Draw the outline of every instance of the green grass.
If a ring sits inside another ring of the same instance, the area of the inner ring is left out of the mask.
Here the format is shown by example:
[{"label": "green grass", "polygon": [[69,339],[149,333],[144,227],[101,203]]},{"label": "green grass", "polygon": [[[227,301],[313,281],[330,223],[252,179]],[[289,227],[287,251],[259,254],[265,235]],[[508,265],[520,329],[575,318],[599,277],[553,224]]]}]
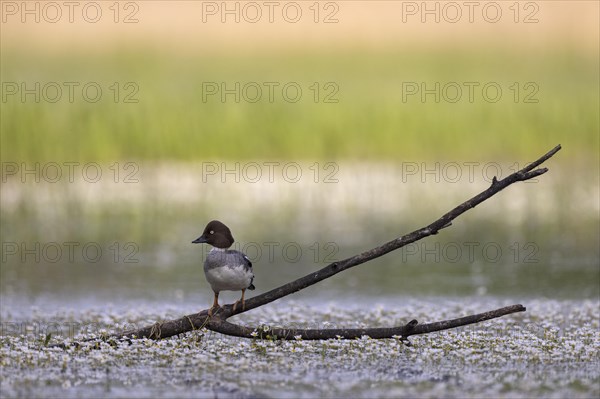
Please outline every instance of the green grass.
[{"label": "green grass", "polygon": [[[465,157],[473,159],[528,159],[559,143],[569,150],[560,155],[566,159],[597,158],[599,128],[598,61],[568,52],[536,54],[484,48],[433,53],[415,49],[392,52],[361,51],[332,53],[291,51],[266,55],[249,54],[239,55],[207,54],[203,56],[168,55],[133,49],[112,54],[94,54],[62,56],[3,51],[1,82],[75,82],[99,82],[104,96],[96,103],[85,102],[77,88],[74,103],[69,103],[65,92],[58,103],[34,102],[32,96],[23,104],[17,96],[2,102],[1,129],[1,156],[3,161],[105,161],[116,160],[297,159],[387,159],[394,160]],[[286,103],[277,89],[273,103],[268,102],[266,90],[258,103],[234,102],[231,95],[224,104],[215,95],[203,103],[202,82],[227,82],[230,86],[237,82],[253,82],[297,82],[304,91],[298,103]],[[486,102],[477,88],[473,104],[468,101],[465,85],[461,101],[435,103],[431,94],[425,104],[416,95],[403,102],[402,82],[444,83],[469,81],[498,83],[503,90],[502,98],[496,103]],[[319,82],[321,99],[328,91],[322,86],[326,82],[336,82],[338,103],[315,103],[310,87],[315,82]],[[136,82],[138,103],[122,103],[125,82]],[[526,82],[534,82],[540,90],[535,95],[539,103],[523,103]],[[121,101],[115,103],[109,88],[115,81],[121,84]],[[515,104],[510,86],[519,81],[520,101]]]}]

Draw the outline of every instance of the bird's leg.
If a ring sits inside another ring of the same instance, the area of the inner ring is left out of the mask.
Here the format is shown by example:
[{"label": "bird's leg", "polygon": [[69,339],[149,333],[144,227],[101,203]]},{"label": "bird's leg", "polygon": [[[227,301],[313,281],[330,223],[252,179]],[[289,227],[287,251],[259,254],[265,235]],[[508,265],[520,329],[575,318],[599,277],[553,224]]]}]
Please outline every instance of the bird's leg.
[{"label": "bird's leg", "polygon": [[219,308],[218,299],[219,294],[218,292],[214,292],[214,299],[212,307],[210,308],[208,312],[209,316],[212,316],[212,312],[213,308]]},{"label": "bird's leg", "polygon": [[245,298],[244,300],[245,290],[247,289],[242,289],[242,295],[240,300],[235,302],[233,306],[233,311],[234,313],[237,305],[237,304],[241,302],[242,306],[242,310],[245,310]]}]

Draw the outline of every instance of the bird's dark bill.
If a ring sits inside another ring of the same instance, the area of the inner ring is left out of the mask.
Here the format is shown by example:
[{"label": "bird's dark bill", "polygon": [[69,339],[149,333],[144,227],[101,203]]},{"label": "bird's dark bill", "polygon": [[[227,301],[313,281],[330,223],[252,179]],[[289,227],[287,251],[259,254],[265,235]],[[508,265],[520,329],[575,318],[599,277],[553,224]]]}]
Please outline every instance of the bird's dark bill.
[{"label": "bird's dark bill", "polygon": [[193,241],[191,242],[194,243],[206,243],[207,241],[207,239],[205,237],[201,236],[199,237]]}]

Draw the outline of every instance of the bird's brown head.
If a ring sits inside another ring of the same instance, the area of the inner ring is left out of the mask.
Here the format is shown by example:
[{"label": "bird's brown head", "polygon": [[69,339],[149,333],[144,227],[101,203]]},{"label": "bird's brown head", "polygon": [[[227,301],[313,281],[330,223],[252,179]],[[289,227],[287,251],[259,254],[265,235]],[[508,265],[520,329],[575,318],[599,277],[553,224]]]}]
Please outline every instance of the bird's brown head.
[{"label": "bird's brown head", "polygon": [[217,220],[213,220],[207,224],[202,235],[191,243],[207,243],[217,248],[229,248],[234,243],[234,239],[229,228],[224,224]]}]

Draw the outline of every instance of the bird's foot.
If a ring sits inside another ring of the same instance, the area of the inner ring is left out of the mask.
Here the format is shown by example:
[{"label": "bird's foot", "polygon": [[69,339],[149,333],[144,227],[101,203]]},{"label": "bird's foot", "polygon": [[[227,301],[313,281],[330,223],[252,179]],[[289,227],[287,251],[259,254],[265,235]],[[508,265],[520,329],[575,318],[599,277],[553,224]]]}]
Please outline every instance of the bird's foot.
[{"label": "bird's foot", "polygon": [[213,310],[215,310],[215,313],[222,308],[218,305],[212,307],[208,310],[208,314],[211,318],[213,315]]},{"label": "bird's foot", "polygon": [[232,311],[235,312],[237,307],[237,305],[241,303],[241,307],[243,312],[245,309],[245,301],[239,300],[233,304],[233,306]]}]

